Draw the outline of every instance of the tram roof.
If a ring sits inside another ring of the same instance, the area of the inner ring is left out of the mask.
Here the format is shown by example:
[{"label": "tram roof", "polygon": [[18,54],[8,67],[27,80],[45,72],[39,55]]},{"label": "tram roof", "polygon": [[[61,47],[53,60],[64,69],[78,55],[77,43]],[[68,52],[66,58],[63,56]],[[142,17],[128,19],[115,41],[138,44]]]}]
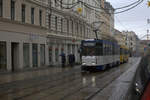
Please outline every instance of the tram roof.
[{"label": "tram roof", "polygon": [[102,42],[108,44],[116,44],[116,42],[114,41],[108,40],[96,39],[84,39],[86,40],[82,40],[82,42]]}]

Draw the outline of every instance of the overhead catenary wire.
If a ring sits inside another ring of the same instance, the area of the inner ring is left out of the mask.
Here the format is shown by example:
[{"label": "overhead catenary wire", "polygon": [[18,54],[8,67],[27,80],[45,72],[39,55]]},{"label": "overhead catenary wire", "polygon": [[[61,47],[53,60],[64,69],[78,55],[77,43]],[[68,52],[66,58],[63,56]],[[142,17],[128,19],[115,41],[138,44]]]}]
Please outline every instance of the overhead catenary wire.
[{"label": "overhead catenary wire", "polygon": [[[87,3],[80,0],[76,1],[78,2],[71,3],[67,3],[63,2],[63,0],[62,1],[58,0],[55,0],[61,2],[63,6],[64,5],[69,5],[67,6],[71,5],[69,6],[74,5],[77,3],[79,4],[80,3],[85,4],[91,7],[98,9],[104,9],[101,7],[96,7]],[[128,5],[122,7],[114,8],[114,10],[116,10],[126,8],[134,5],[140,2],[142,0],[138,0],[138,1],[132,3]]]},{"label": "overhead catenary wire", "polygon": [[115,8],[115,10],[122,9],[132,6],[140,2],[142,0],[138,0],[138,1],[132,3],[128,5],[121,7]]},{"label": "overhead catenary wire", "polygon": [[141,0],[139,3],[129,8],[122,11],[116,12],[113,14],[117,14],[125,12],[130,10],[136,7],[141,4],[144,0]]},{"label": "overhead catenary wire", "polygon": [[71,4],[64,4],[69,6],[66,6],[68,7],[64,6],[64,5],[61,1],[57,0],[56,1],[56,3],[64,9],[71,9],[78,5],[78,2]]}]

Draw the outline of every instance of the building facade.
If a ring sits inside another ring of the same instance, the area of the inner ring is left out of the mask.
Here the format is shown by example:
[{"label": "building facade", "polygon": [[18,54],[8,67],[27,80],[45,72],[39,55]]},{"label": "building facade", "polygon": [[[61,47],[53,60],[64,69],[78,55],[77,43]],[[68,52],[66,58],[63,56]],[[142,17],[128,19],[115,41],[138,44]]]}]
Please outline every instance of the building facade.
[{"label": "building facade", "polygon": [[108,2],[107,2],[104,0],[103,1],[104,5],[103,3],[101,7],[103,7],[103,10],[102,8],[101,13],[100,20],[104,22],[104,24],[102,24],[100,29],[101,31],[102,38],[108,38],[113,37],[114,33],[114,9],[112,5]]},{"label": "building facade", "polygon": [[[111,28],[106,26],[113,26],[113,23],[111,23],[109,15],[107,11],[105,11],[106,16],[102,16],[107,19],[101,18],[102,10],[92,9],[86,6],[81,2],[76,4],[77,0],[38,0],[0,0],[0,70],[13,71],[31,68],[36,68],[51,65],[59,66],[61,63],[61,59],[60,55],[63,51],[66,55],[66,58],[70,54],[74,54],[76,59],[76,63],[80,63],[80,52],[79,54],[80,44],[81,40],[95,38],[96,36],[94,32],[93,22],[100,21],[104,20],[105,24],[104,29],[110,32],[101,32],[104,33],[110,33]],[[105,7],[105,0],[83,0],[84,3],[97,7]],[[103,35],[100,31],[98,34],[100,38]],[[78,11],[78,8],[82,8],[81,12]]]},{"label": "building facade", "polygon": [[126,43],[125,39],[126,37],[123,33],[116,29],[114,31],[114,36],[116,40],[117,40],[119,45],[125,45],[123,46],[127,45],[124,43]]},{"label": "building facade", "polygon": [[124,33],[126,37],[125,39],[126,41],[125,45],[129,48],[130,52],[131,57],[133,54],[133,56],[136,55],[139,47],[139,39],[135,32],[131,31],[123,31],[123,35]]},{"label": "building facade", "polygon": [[[67,55],[66,56],[70,54],[74,54],[76,59],[76,63],[80,63],[80,53],[78,52],[80,48],[80,44],[81,40],[86,39],[95,38],[95,33],[93,32],[93,28],[92,23],[98,20],[98,16],[97,15],[101,13],[99,12],[95,12],[95,10],[91,10],[90,8],[86,7],[81,3],[78,3],[77,5],[70,9],[66,9],[66,8],[70,8],[73,5],[65,5],[68,4],[73,4],[77,2],[77,0],[64,0],[61,2],[53,0],[50,1],[49,4],[50,8],[48,9],[47,10],[47,29],[49,30],[47,34],[48,35],[49,47],[49,63],[52,65],[60,65],[61,63],[61,59],[59,55],[63,52]],[[88,4],[95,6],[100,7],[100,3],[99,0],[84,0],[85,3]],[[82,11],[80,12],[77,11],[78,8],[82,8]]]},{"label": "building facade", "polygon": [[33,0],[0,0],[0,71],[6,70],[7,71],[13,71],[36,67],[45,66],[49,65],[48,58],[48,52],[47,37],[46,32],[47,34],[46,25],[46,19],[45,21],[47,5],[46,7],[46,1],[42,3],[43,2],[36,2]]}]

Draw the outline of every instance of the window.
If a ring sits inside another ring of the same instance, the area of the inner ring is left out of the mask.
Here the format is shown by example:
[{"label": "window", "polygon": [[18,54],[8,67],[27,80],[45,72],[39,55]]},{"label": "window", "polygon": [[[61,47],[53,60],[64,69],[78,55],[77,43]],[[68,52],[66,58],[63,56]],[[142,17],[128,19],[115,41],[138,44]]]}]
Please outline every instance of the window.
[{"label": "window", "polygon": [[80,28],[80,36],[82,36],[82,26],[84,25],[81,25]]},{"label": "window", "polygon": [[49,44],[49,62],[52,63],[52,44]]},{"label": "window", "polygon": [[67,33],[69,33],[69,20],[67,20]]},{"label": "window", "polygon": [[24,61],[23,65],[24,63],[24,68],[28,68],[30,65],[29,61],[30,57],[29,48],[29,44],[28,43],[24,43],[23,46],[23,59]]},{"label": "window", "polygon": [[55,29],[57,32],[57,19],[58,19],[56,15],[55,17]]},{"label": "window", "polygon": [[0,17],[4,16],[3,15],[3,0],[0,0]]},{"label": "window", "polygon": [[41,27],[42,25],[42,10],[40,10],[39,13],[39,23]]},{"label": "window", "polygon": [[86,29],[84,24],[83,29],[84,32],[83,35],[85,38]]},{"label": "window", "polygon": [[11,20],[14,20],[15,18],[15,1],[13,0],[11,0]]},{"label": "window", "polygon": [[25,5],[23,3],[22,8],[22,23],[25,23]]},{"label": "window", "polygon": [[55,8],[57,5],[57,0],[55,0]]},{"label": "window", "polygon": [[48,21],[49,29],[51,29],[51,14],[49,14],[48,17],[49,18]]},{"label": "window", "polygon": [[78,24],[78,22],[76,25],[78,26],[76,26],[77,28],[77,35],[79,31]]},{"label": "window", "polygon": [[45,46],[46,45],[42,44],[40,46],[40,59],[41,63],[40,61],[41,65],[45,65]]},{"label": "window", "polygon": [[6,46],[6,42],[1,42],[0,40],[0,72],[2,70],[6,70],[7,68],[6,69],[7,63],[7,59],[6,61],[7,57],[6,59],[7,56],[7,54],[6,50],[7,52],[6,48],[7,50]]},{"label": "window", "polygon": [[56,45],[55,52],[55,61],[58,62],[59,57],[59,53],[58,48]]},{"label": "window", "polygon": [[38,65],[38,45],[36,44],[32,44],[32,55],[33,67],[37,67]]},{"label": "window", "polygon": [[60,6],[62,9],[62,0],[60,0]]},{"label": "window", "polygon": [[31,8],[31,24],[34,24],[34,8]]},{"label": "window", "polygon": [[63,19],[61,17],[61,32],[63,32]]},{"label": "window", "polygon": [[72,34],[74,33],[74,25],[73,24],[74,24],[72,20]]}]

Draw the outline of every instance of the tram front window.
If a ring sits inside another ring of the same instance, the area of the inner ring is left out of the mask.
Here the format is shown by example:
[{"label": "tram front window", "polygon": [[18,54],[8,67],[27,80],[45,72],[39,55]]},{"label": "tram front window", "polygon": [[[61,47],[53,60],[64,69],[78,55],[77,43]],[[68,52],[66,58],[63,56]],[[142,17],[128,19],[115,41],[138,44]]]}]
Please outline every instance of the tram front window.
[{"label": "tram front window", "polygon": [[83,47],[82,55],[85,56],[95,56],[96,55],[95,48],[93,47]]}]

